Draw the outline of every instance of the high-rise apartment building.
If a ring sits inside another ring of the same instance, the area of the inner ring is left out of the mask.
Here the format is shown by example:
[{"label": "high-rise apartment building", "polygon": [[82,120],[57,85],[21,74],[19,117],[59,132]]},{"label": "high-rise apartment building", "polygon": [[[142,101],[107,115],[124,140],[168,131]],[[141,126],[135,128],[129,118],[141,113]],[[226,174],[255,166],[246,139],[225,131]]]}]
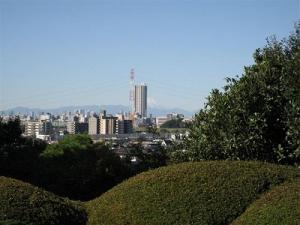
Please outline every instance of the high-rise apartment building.
[{"label": "high-rise apartment building", "polygon": [[100,119],[100,134],[114,134],[116,133],[116,129],[117,117],[109,116],[105,117]]},{"label": "high-rise apartment building", "polygon": [[101,112],[99,117],[100,125],[99,134],[104,135],[123,134],[133,133],[133,125],[132,120],[125,119],[125,116],[122,114],[117,114],[117,116],[107,115],[105,110],[102,112]]},{"label": "high-rise apartment building", "polygon": [[106,135],[109,134],[115,134],[116,132],[116,126],[117,120],[118,118],[111,115],[107,115],[105,109],[104,111],[100,113],[100,132],[98,133]]},{"label": "high-rise apartment building", "polygon": [[88,131],[88,123],[81,123],[73,121],[69,121],[67,124],[67,132],[70,134],[74,134],[87,133]]},{"label": "high-rise apartment building", "polygon": [[40,125],[39,134],[44,135],[49,135],[53,134],[53,127],[51,122],[49,121],[44,121],[40,122]]},{"label": "high-rise apartment building", "polygon": [[141,116],[142,117],[147,117],[147,86],[144,84],[140,84],[142,85],[135,85],[134,94],[134,106],[135,114],[137,114]]},{"label": "high-rise apartment building", "polygon": [[36,121],[27,121],[25,124],[25,135],[28,136],[35,136],[39,135],[40,126],[40,122]]},{"label": "high-rise apartment building", "polygon": [[75,134],[75,123],[77,122],[72,121],[68,121],[67,124],[67,132],[70,134]]},{"label": "high-rise apartment building", "polygon": [[116,134],[128,134],[133,132],[133,125],[132,120],[117,120],[116,127]]},{"label": "high-rise apartment building", "polygon": [[100,128],[100,124],[99,117],[94,115],[95,116],[90,117],[88,120],[88,133],[91,135],[95,135],[99,134]]},{"label": "high-rise apartment building", "polygon": [[28,136],[46,135],[51,135],[53,131],[52,124],[51,122],[47,121],[27,121],[25,124],[25,135]]}]

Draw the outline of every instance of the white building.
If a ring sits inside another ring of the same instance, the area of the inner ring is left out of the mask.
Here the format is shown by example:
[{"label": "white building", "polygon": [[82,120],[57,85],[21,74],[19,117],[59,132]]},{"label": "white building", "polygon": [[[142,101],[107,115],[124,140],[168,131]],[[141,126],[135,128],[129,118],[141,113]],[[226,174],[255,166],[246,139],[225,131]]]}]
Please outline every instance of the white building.
[{"label": "white building", "polygon": [[48,135],[52,134],[53,129],[52,128],[52,123],[48,121],[26,121],[25,124],[25,136],[32,136],[36,137],[39,135]]},{"label": "white building", "polygon": [[73,121],[68,121],[67,124],[67,132],[70,134],[75,134],[75,122]]},{"label": "white building", "polygon": [[40,122],[36,121],[27,121],[25,124],[25,135],[28,136],[35,136],[39,135],[40,131]]}]

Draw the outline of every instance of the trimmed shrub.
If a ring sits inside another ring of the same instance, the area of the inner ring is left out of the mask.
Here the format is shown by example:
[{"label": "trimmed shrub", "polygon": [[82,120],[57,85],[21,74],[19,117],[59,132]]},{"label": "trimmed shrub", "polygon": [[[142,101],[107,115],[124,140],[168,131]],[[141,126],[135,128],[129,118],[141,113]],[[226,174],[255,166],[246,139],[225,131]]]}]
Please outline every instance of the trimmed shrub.
[{"label": "trimmed shrub", "polygon": [[280,224],[285,225],[300,225],[300,178],[292,182],[287,182],[273,189],[252,204],[250,206],[239,218],[232,223],[232,225],[266,225],[264,224],[272,225],[276,225]]},{"label": "trimmed shrub", "polygon": [[0,220],[0,224],[3,225],[26,225],[29,223],[25,223],[17,220],[11,219],[6,219],[4,220]]},{"label": "trimmed shrub", "polygon": [[118,185],[98,198],[87,203],[87,207],[89,215],[88,225],[112,224],[114,225],[123,224],[137,225],[144,224],[168,224],[177,225],[191,224],[220,225],[229,224],[245,210],[247,206],[255,200],[259,195],[275,185],[277,185],[288,179],[299,176],[298,169],[257,162],[223,161],[205,161],[207,162],[184,163],[160,168],[140,174]]},{"label": "trimmed shrub", "polygon": [[86,224],[87,216],[85,210],[78,203],[62,198],[26,183],[13,179],[4,177],[0,177],[0,224],[11,225],[17,224],[44,225],[82,225]]}]

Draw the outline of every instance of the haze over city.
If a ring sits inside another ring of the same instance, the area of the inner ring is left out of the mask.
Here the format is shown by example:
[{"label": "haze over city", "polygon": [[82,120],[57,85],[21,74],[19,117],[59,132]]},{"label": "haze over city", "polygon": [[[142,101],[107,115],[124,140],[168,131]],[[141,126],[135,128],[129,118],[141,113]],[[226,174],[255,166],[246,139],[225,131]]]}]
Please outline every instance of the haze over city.
[{"label": "haze over city", "polygon": [[0,19],[0,109],[2,110],[18,106],[52,108],[66,105],[109,104],[129,105],[129,84],[130,68],[135,69],[137,83],[145,82],[148,87],[148,106],[178,107],[192,111],[200,109],[212,88],[219,88],[225,85],[224,78],[242,74],[243,67],[253,63],[252,54],[257,47],[264,47],[266,37],[275,35],[280,39],[290,32],[300,15],[299,0],[271,1],[240,1],[236,0],[222,1],[141,1],[132,0],[126,1],[37,1],[33,0],[17,1],[0,0]]}]

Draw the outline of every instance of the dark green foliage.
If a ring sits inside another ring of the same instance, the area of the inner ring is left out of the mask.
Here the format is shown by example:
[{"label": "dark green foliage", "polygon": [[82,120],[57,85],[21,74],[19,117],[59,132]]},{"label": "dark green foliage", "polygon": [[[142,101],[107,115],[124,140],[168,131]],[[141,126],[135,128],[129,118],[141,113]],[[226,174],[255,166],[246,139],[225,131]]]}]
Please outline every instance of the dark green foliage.
[{"label": "dark green foliage", "polygon": [[157,127],[152,125],[146,127],[147,132],[154,135],[158,135],[159,133],[159,131]]},{"label": "dark green foliage", "polygon": [[58,144],[48,145],[46,150],[41,154],[41,156],[50,158],[52,157],[56,157],[64,154],[76,152],[84,151],[92,147],[92,141],[88,135],[82,134],[78,134],[80,135],[67,135],[63,140],[59,141],[59,143]]},{"label": "dark green foliage", "polygon": [[183,119],[181,118],[177,118],[179,119],[172,119],[168,121],[167,121],[160,126],[160,128],[185,128],[186,126],[186,124],[182,121]]},{"label": "dark green foliage", "polygon": [[24,183],[20,181],[4,177],[0,177],[0,224],[7,225],[49,225],[82,225],[86,224],[87,216],[85,211],[82,206],[78,203],[67,200],[54,195],[54,194],[44,191],[27,183]]},{"label": "dark green foliage", "polygon": [[273,189],[252,204],[250,206],[241,216],[232,223],[232,225],[266,225],[300,225],[300,179],[296,179],[298,180],[287,182]]},{"label": "dark green foliage", "polygon": [[[148,171],[146,170],[157,168],[162,166],[166,166],[168,158],[166,149],[165,149],[159,145],[154,147],[148,148],[144,148],[141,143],[136,143],[138,144],[134,144],[128,148],[128,153],[126,156],[125,161],[128,165],[128,166],[131,170],[131,175],[135,175],[141,172]],[[130,162],[132,158],[136,158],[136,162],[134,163]]]},{"label": "dark green foliage", "polygon": [[40,165],[39,185],[50,191],[62,196],[66,196],[70,198],[84,200],[93,198],[99,195],[124,179],[128,177],[128,169],[121,161],[119,157],[102,144],[93,144],[88,135],[70,135],[57,144],[49,145],[45,151],[41,154]]},{"label": "dark green foliage", "polygon": [[300,163],[300,32],[300,23],[296,28],[296,32],[290,36],[287,40],[279,41],[270,38],[267,45],[262,49],[257,49],[254,55],[255,64],[245,68],[245,72],[241,78],[227,78],[227,84],[224,88],[225,91],[213,90],[208,98],[208,101],[204,108],[195,116],[195,120],[190,129],[190,135],[186,142],[186,148],[189,154],[189,160],[204,160],[227,159],[252,160],[258,160],[284,164],[296,165]]},{"label": "dark green foliage", "polygon": [[6,123],[2,122],[2,120],[0,117],[0,146],[2,146],[10,144],[19,143],[21,138],[22,131],[20,125],[20,121],[18,118],[14,120],[12,119],[11,119]]},{"label": "dark green foliage", "polygon": [[31,181],[36,179],[36,173],[38,165],[38,159],[39,155],[46,147],[46,143],[40,140],[29,138],[22,137],[21,134],[20,122],[19,119],[10,120],[5,123],[0,118],[0,175],[13,177],[27,181]]},{"label": "dark green foliage", "polygon": [[287,167],[255,162],[209,161],[210,162],[185,163],[161,168],[140,174],[130,179],[115,187],[98,198],[87,203],[89,215],[88,224],[92,225],[109,224],[115,225],[122,224],[138,225],[142,224],[155,225],[165,224],[180,225],[188,224],[209,225],[221,225],[228,224],[244,211],[248,205],[256,199],[261,194],[273,186],[293,177],[299,176],[297,169]]},{"label": "dark green foliage", "polygon": [[0,220],[0,225],[26,225],[29,223],[19,221],[14,219],[6,219],[4,220]]},{"label": "dark green foliage", "polygon": [[[180,146],[175,146],[175,147],[170,149],[168,152],[169,164],[174,164],[183,162],[187,162],[190,161],[190,152],[182,149],[184,149],[184,147],[181,147],[183,145],[178,145]],[[179,150],[178,147],[180,147],[181,148]]]}]

